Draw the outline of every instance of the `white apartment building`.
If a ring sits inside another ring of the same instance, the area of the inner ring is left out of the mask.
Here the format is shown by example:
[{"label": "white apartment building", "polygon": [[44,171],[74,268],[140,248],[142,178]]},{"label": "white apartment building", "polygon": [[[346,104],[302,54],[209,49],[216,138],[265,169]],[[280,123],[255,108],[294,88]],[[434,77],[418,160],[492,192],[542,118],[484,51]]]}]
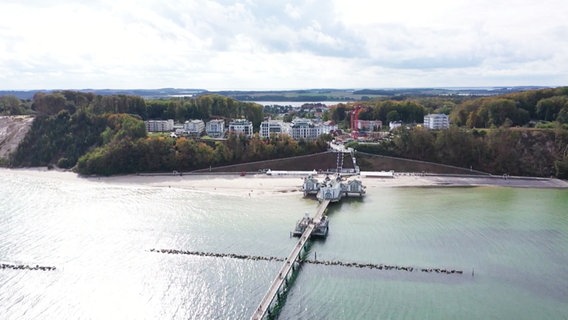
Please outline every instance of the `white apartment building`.
[{"label": "white apartment building", "polygon": [[174,130],[174,121],[173,119],[170,119],[166,120],[150,120],[144,121],[145,123],[146,128],[147,132],[169,132]]},{"label": "white apartment building", "polygon": [[201,133],[204,131],[205,127],[203,120],[189,120],[184,123],[183,130],[189,135],[197,137],[201,136]]},{"label": "white apartment building", "polygon": [[259,133],[261,138],[269,138],[271,134],[290,134],[290,124],[279,120],[269,120],[261,122],[260,127]]},{"label": "white apartment building", "polygon": [[425,116],[424,117],[424,127],[425,127],[429,129],[448,129],[449,127],[449,118],[447,115],[443,114],[429,114]]},{"label": "white apartment building", "polygon": [[253,127],[252,122],[249,121],[244,119],[238,119],[229,123],[229,131],[234,133],[237,134],[242,134],[248,137],[252,136],[253,132]]},{"label": "white apartment building", "polygon": [[297,118],[292,121],[292,125],[290,130],[290,134],[294,140],[298,140],[300,139],[313,140],[317,139],[322,134],[330,133],[330,131],[337,130],[337,126],[329,122],[325,123],[315,123],[308,119],[303,119]]},{"label": "white apartment building", "polygon": [[358,131],[377,131],[381,129],[382,127],[382,121],[380,120],[357,120],[355,124],[356,127]]},{"label": "white apartment building", "polygon": [[313,124],[311,120],[297,118],[292,121],[291,132],[290,132],[293,139],[297,140],[301,139],[305,139],[309,140],[312,139],[316,139],[319,134],[318,130]]},{"label": "white apartment building", "polygon": [[225,128],[225,121],[221,119],[213,119],[215,120],[208,121],[206,124],[206,132],[209,137],[216,138],[220,138],[224,136]]},{"label": "white apartment building", "polygon": [[322,134],[328,134],[334,131],[338,130],[338,126],[332,121],[328,121],[321,123],[322,129],[321,135]]}]

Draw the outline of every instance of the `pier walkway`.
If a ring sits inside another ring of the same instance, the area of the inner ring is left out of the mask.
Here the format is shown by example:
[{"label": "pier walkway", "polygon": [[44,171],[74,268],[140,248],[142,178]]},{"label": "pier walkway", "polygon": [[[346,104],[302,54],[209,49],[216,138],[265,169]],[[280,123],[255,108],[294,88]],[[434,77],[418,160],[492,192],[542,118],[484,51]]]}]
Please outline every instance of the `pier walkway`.
[{"label": "pier walkway", "polygon": [[251,320],[261,320],[266,314],[270,315],[270,310],[272,306],[274,299],[281,294],[281,290],[288,282],[288,278],[295,269],[295,265],[298,261],[303,250],[311,235],[315,228],[315,225],[320,222],[330,201],[331,200],[325,200],[320,203],[314,216],[312,221],[305,230],[301,237],[299,238],[298,242],[286,259],[265,295],[261,301],[258,307],[252,315]]}]

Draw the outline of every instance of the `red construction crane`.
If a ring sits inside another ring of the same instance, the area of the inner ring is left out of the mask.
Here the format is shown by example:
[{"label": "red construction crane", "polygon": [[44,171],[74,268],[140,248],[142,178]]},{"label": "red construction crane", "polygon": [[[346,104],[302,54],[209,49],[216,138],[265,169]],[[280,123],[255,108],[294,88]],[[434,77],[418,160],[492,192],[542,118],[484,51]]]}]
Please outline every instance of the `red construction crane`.
[{"label": "red construction crane", "polygon": [[351,112],[351,124],[350,122],[351,128],[351,132],[353,139],[357,139],[359,135],[359,130],[358,126],[359,114],[363,109],[363,107],[359,105],[357,105]]}]

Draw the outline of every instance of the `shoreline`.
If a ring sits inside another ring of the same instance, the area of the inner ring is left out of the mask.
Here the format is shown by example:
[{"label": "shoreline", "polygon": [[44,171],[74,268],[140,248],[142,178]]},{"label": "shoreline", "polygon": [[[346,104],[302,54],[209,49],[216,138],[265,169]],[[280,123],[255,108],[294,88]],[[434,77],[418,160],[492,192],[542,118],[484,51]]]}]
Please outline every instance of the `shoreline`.
[{"label": "shoreline", "polygon": [[[275,195],[300,194],[304,176],[300,175],[274,176],[258,173],[241,176],[237,174],[186,174],[182,176],[176,175],[128,175],[105,177],[82,177],[70,171],[48,170],[44,168],[9,169],[1,168],[0,172],[12,172],[38,178],[54,177],[58,180],[71,183],[79,181],[87,181],[95,183],[129,185],[160,188],[173,188],[184,189],[199,192],[255,197],[263,195]],[[568,181],[551,178],[482,176],[431,175],[407,174],[405,175],[396,175],[392,178],[360,177],[361,181],[368,191],[379,188],[392,187],[424,187],[428,188],[475,187],[502,187],[525,188],[554,189],[568,189]],[[324,179],[325,175],[315,175],[320,180]]]}]

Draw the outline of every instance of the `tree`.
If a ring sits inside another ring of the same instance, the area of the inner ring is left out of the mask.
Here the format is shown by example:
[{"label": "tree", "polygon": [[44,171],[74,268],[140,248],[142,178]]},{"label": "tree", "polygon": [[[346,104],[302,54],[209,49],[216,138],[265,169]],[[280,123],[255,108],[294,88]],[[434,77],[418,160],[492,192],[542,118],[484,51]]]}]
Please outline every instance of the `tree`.
[{"label": "tree", "polygon": [[230,163],[230,162],[233,158],[233,156],[232,151],[228,148],[226,144],[216,141],[218,142],[215,142],[214,152],[213,156],[212,163],[217,165],[222,164]]},{"label": "tree", "polygon": [[568,123],[568,106],[566,107],[565,107],[559,112],[557,118],[556,116],[556,120],[560,123]]},{"label": "tree", "polygon": [[161,136],[159,137],[149,137],[136,140],[136,148],[140,155],[139,163],[137,171],[156,172],[167,172],[176,170],[174,142],[172,139]]},{"label": "tree", "polygon": [[334,107],[330,107],[330,119],[334,121],[335,123],[339,123],[345,120],[346,119],[347,109],[345,104],[341,103],[340,103]]},{"label": "tree", "polygon": [[514,101],[509,99],[488,99],[483,105],[481,111],[487,113],[487,126],[501,126],[505,121],[508,118],[515,121],[515,123],[519,124],[518,114],[516,105]]},{"label": "tree", "polygon": [[33,98],[32,109],[36,111],[39,114],[45,116],[53,115],[66,108],[67,102],[64,95],[60,93],[47,94],[39,92],[35,94]]},{"label": "tree", "polygon": [[397,110],[392,110],[388,112],[386,117],[387,123],[398,121],[401,119],[400,115]]},{"label": "tree", "polygon": [[147,119],[165,119],[164,116],[167,106],[166,101],[162,100],[152,100],[147,102]]},{"label": "tree", "polygon": [[139,118],[132,115],[124,114],[112,114],[108,116],[108,125],[112,131],[112,136],[111,140],[119,140],[128,137],[132,139],[144,138],[147,134],[144,122]]},{"label": "tree", "polygon": [[11,95],[7,95],[5,96],[0,96],[0,115],[18,115],[30,113],[29,112],[26,107],[22,102],[22,101],[15,96]]},{"label": "tree", "polygon": [[254,130],[260,126],[260,124],[263,120],[263,106],[256,103],[244,103],[245,118],[250,121],[252,122]]},{"label": "tree", "polygon": [[546,121],[552,121],[556,120],[560,113],[564,108],[568,109],[568,97],[564,96],[556,96],[552,97],[539,100],[536,106],[536,112],[538,119]]},{"label": "tree", "polygon": [[400,155],[413,159],[431,161],[435,161],[436,157],[434,150],[434,144],[435,138],[433,135],[432,131],[422,128],[417,128],[411,129],[401,128],[398,135],[394,138],[395,147]]},{"label": "tree", "polygon": [[470,133],[462,129],[455,127],[451,127],[448,129],[437,132],[435,143],[435,146],[437,161],[441,163],[465,167],[473,166],[477,166],[476,156],[474,154],[477,150],[474,145],[474,136]]},{"label": "tree", "polygon": [[568,157],[565,157],[564,159],[558,160],[554,162],[556,172],[555,173],[556,177],[560,179],[568,179]]}]

